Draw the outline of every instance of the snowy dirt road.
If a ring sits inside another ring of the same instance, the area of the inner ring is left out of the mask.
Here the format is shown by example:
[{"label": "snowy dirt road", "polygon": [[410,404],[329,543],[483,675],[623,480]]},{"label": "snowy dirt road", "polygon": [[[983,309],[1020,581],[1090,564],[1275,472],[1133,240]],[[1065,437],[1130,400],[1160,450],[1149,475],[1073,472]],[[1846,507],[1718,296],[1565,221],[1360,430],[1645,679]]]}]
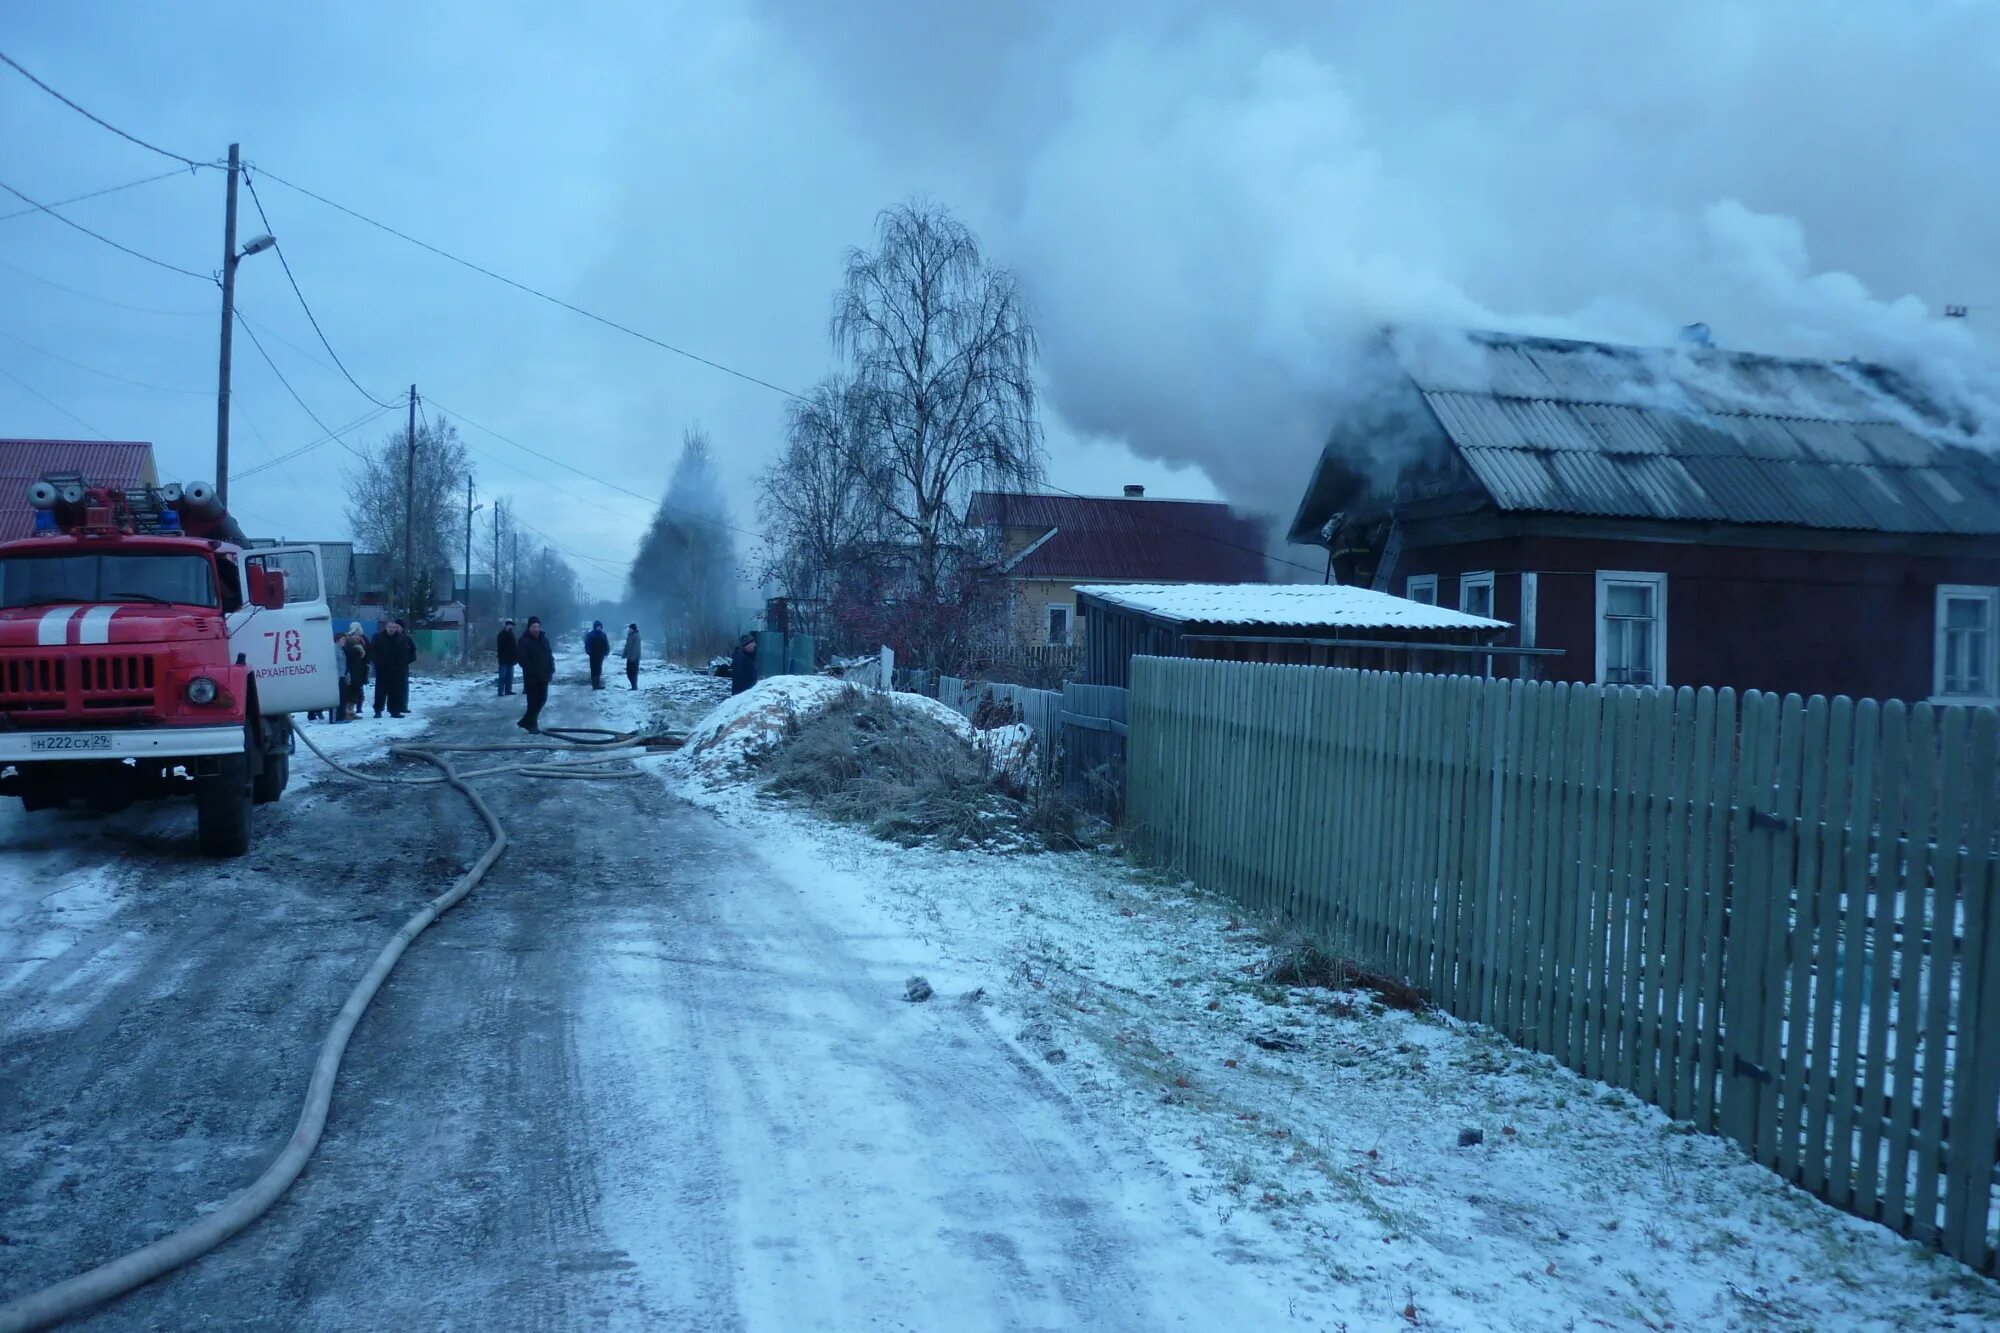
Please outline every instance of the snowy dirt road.
[{"label": "snowy dirt road", "polygon": [[[756,835],[675,799],[661,782],[553,783],[501,777],[483,785],[514,841],[484,886],[414,945],[356,1033],[321,1148],[302,1179],[265,1219],[216,1253],[84,1320],[83,1327],[886,1329],[1246,1327],[1284,1322],[1284,1297],[1190,1228],[1178,1174],[1131,1147],[1103,1147],[1090,1117],[995,1031],[983,1005],[948,993],[923,1006],[900,999],[915,958],[907,934],[858,928],[796,864],[767,862]],[[0,813],[0,1296],[30,1290],[169,1231],[250,1181],[291,1132],[315,1045],[365,961],[404,917],[480,852],[484,833],[456,793],[324,782],[260,812],[257,848],[222,869],[193,857],[187,810],[170,807],[103,820]],[[455,740],[509,739],[518,703],[470,691],[433,721]],[[551,725],[596,723],[595,699],[565,683],[549,708]]]}]

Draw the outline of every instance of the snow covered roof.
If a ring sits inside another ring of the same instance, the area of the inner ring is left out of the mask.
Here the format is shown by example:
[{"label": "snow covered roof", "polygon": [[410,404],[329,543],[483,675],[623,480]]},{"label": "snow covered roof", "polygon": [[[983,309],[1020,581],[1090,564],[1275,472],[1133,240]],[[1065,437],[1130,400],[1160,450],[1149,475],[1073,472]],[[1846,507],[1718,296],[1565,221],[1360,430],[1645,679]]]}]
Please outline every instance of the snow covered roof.
[{"label": "snow covered roof", "polygon": [[1361,629],[1493,631],[1509,628],[1506,622],[1482,618],[1356,586],[1316,584],[1102,584],[1077,586],[1075,592],[1104,603],[1168,621],[1219,625],[1320,626]]},{"label": "snow covered roof", "polygon": [[[1372,409],[1336,424],[1289,533],[1293,542],[1318,543],[1322,525],[1345,512],[1396,502],[1354,459],[1400,454],[1433,470],[1456,458],[1474,489],[1500,511],[1915,534],[2000,535],[2000,457],[1958,441],[1979,423],[1947,412],[1903,375],[1866,363],[1786,358],[1695,346],[1660,349],[1499,334],[1417,335],[1403,330],[1389,338],[1385,398],[1401,405],[1393,415]],[[1387,420],[1401,437],[1392,450],[1382,438]]]}]

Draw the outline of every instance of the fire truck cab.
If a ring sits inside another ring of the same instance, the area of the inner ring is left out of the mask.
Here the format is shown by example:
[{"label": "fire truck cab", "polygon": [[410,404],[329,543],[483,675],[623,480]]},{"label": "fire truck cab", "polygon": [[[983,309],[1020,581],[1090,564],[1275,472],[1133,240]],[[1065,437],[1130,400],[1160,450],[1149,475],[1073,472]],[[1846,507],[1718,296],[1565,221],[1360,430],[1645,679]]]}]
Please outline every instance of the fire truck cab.
[{"label": "fire truck cab", "polygon": [[293,712],[336,708],[339,676],[317,552],[311,548],[252,548],[204,483],[125,493],[71,478],[47,478],[30,486],[36,533],[0,546],[0,794],[17,796],[29,811],[78,803],[109,813],[137,801],[190,793],[196,801],[199,846],[210,856],[240,856],[249,848],[252,806],[277,800],[288,781]]}]

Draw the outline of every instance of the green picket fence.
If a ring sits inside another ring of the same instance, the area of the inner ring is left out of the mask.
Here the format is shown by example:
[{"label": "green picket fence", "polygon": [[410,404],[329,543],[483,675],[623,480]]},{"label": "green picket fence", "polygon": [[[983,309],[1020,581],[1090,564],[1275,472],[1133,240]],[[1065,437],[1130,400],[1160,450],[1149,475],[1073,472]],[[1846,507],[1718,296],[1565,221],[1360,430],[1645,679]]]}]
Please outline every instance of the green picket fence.
[{"label": "green picket fence", "polygon": [[2000,1140],[2000,922],[1996,922],[1996,711],[1690,689],[1668,691],[1174,659],[1135,658],[1129,702],[1127,821],[1141,853],[1423,988],[1443,1010],[1490,1026],[1586,1075],[1630,1090],[1701,1130],[1734,1137],[1755,1160],[1830,1201],[1995,1274]]}]

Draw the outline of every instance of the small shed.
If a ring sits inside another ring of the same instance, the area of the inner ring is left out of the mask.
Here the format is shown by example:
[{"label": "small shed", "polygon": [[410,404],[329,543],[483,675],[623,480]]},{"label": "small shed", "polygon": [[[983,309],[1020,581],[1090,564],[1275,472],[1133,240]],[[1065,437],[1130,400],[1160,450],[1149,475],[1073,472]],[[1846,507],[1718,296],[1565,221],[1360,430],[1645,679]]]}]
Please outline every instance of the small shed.
[{"label": "small shed", "polygon": [[1503,622],[1353,586],[1298,584],[1097,584],[1076,587],[1078,613],[1087,621],[1082,683],[1127,687],[1130,658],[1136,655],[1201,658],[1450,673],[1487,673],[1495,648],[1491,645],[1511,626]]}]

